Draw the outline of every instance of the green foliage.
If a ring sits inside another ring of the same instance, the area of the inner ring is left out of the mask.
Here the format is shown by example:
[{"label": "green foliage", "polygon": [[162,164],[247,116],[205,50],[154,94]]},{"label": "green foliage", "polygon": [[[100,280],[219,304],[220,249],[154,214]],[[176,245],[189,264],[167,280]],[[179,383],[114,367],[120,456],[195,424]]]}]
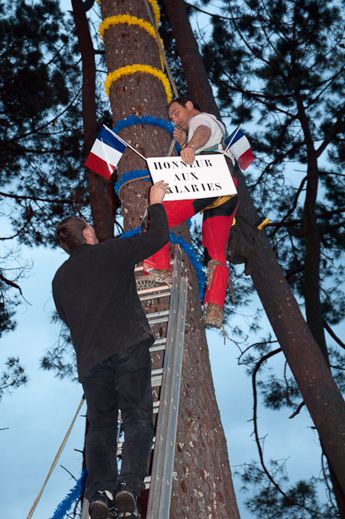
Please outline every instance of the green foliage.
[{"label": "green foliage", "polygon": [[25,373],[24,369],[21,365],[17,357],[9,357],[5,363],[5,369],[0,375],[0,401],[5,393],[10,393],[12,389],[17,388],[27,383],[28,379]]},{"label": "green foliage", "polygon": [[[320,298],[324,322],[333,327],[345,318],[344,292],[344,238],[345,178],[344,174],[345,154],[345,65],[344,12],[342,2],[315,0],[232,0],[221,2],[218,15],[211,18],[213,32],[203,46],[204,61],[215,89],[223,115],[231,118],[232,126],[242,123],[249,136],[257,160],[245,175],[258,211],[270,217],[272,224],[264,230],[269,235],[276,254],[297,297],[303,305],[305,262],[307,242],[305,216],[315,211],[316,234],[320,236],[320,274],[318,292],[314,298]],[[261,518],[269,517],[296,518],[337,517],[337,512],[331,501],[324,504],[319,502],[318,479],[297,483],[286,490],[288,481],[285,474],[282,480],[285,492],[302,506],[292,506],[271,483],[263,469],[251,464],[245,472],[247,483],[255,486],[254,496],[247,503],[250,510]],[[240,362],[246,365],[251,376],[257,368],[255,389],[261,395],[264,405],[272,409],[290,408],[297,414],[303,402],[289,368],[269,358],[271,347],[270,338],[264,338],[261,342],[248,346],[240,357]],[[340,389],[344,391],[344,351],[338,349],[342,341],[335,342],[337,350],[329,347],[329,357],[333,375]],[[306,189],[316,192],[316,201],[306,203]],[[263,368],[260,363],[267,357]],[[271,466],[274,473],[277,467]],[[313,252],[318,256],[316,247]]]},{"label": "green foliage", "polygon": [[80,74],[72,24],[64,16],[56,0],[44,0],[32,3],[22,0],[15,2],[0,0],[0,35],[2,43],[0,73],[0,157],[1,171],[0,182],[1,218],[12,225],[9,231],[0,235],[3,246],[1,265],[2,272],[10,272],[0,280],[1,303],[0,326],[1,332],[13,330],[15,308],[20,302],[19,276],[13,270],[16,253],[8,254],[12,247],[10,237],[16,238],[19,242],[29,244],[54,244],[54,231],[56,223],[67,213],[80,211],[86,202],[84,173],[81,167],[83,150],[81,109],[80,104]]},{"label": "green foliage", "polygon": [[[60,9],[59,2],[54,0],[41,0],[36,2],[0,0],[0,36],[2,41],[0,72],[0,161],[1,169],[0,184],[1,218],[7,230],[0,234],[1,249],[0,282],[0,335],[15,328],[15,310],[23,297],[20,287],[20,278],[28,271],[11,237],[17,242],[31,245],[42,244],[53,245],[55,225],[65,214],[81,211],[87,202],[85,176],[81,167],[83,155],[83,141],[80,99],[81,79],[73,25]],[[18,362],[8,364],[3,379],[8,387],[15,387],[27,381]]]},{"label": "green foliage", "polygon": [[59,318],[57,312],[54,312],[52,316],[52,323],[61,323],[61,327],[57,342],[54,346],[50,348],[40,361],[40,367],[48,371],[52,371],[56,377],[61,379],[65,378],[69,378],[74,381],[77,380],[76,358],[75,351],[72,345],[69,329],[67,327]]},{"label": "green foliage", "polygon": [[335,324],[345,317],[344,299],[338,291],[344,280],[343,271],[336,262],[344,252],[344,178],[343,170],[344,160],[345,96],[344,53],[345,45],[343,30],[345,15],[338,2],[276,0],[270,3],[261,0],[246,2],[233,0],[223,3],[221,14],[228,18],[212,17],[213,35],[204,46],[205,63],[216,89],[223,113],[230,115],[233,123],[247,123],[252,133],[252,143],[257,160],[248,179],[257,207],[277,223],[266,231],[271,235],[280,264],[285,268],[289,281],[299,294],[303,296],[304,242],[303,209],[306,181],[304,177],[312,168],[320,183],[319,194],[316,206],[317,223],[320,235],[322,260],[320,284],[323,290],[322,301],[326,319]]},{"label": "green foliage", "polygon": [[[275,484],[268,480],[265,473],[256,463],[245,464],[238,473],[241,478],[243,491],[249,493],[251,488],[256,488],[255,495],[253,495],[246,500],[246,505],[255,518],[266,519],[276,518],[287,519],[335,519],[340,517],[339,512],[332,501],[324,503],[320,501],[320,485],[323,482],[321,478],[312,477],[308,480],[298,481],[283,491],[282,488],[287,486],[289,482],[286,471],[286,461],[280,462],[272,461],[270,465],[270,472],[274,479]],[[276,491],[278,487],[281,491]]]},{"label": "green foliage", "polygon": [[0,32],[2,43],[0,85],[0,97],[2,109],[0,115],[0,158],[2,173],[0,182],[1,196],[11,204],[7,211],[3,211],[1,215],[9,217],[20,241],[27,244],[53,244],[54,225],[65,213],[79,210],[85,203],[85,186],[84,173],[81,167],[83,152],[80,101],[80,74],[71,22],[66,20],[57,2],[53,0],[43,0],[32,4],[22,0],[18,2],[1,1],[0,6],[1,13]]}]

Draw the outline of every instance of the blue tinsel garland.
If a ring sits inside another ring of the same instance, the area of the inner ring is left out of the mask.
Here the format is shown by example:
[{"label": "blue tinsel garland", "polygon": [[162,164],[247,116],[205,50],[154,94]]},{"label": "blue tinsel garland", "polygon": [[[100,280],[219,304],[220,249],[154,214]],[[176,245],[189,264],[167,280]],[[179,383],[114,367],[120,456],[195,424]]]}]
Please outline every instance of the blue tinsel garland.
[{"label": "blue tinsel garland", "polygon": [[164,119],[152,116],[140,116],[131,115],[127,117],[118,121],[113,128],[113,132],[117,133],[123,129],[135,125],[141,124],[145,124],[159,127],[165,130],[172,136],[174,127],[172,123]]},{"label": "blue tinsel garland", "polygon": [[67,514],[71,507],[77,500],[80,496],[83,491],[87,472],[85,469],[73,488],[69,492],[56,508],[54,513],[51,519],[61,519],[65,518],[66,514]]},{"label": "blue tinsel garland", "polygon": [[[191,246],[181,237],[176,236],[174,233],[170,233],[170,242],[180,245],[189,258],[191,262],[195,269],[199,288],[199,298],[202,303],[203,299],[205,288],[205,279],[203,271],[202,266]],[[141,226],[130,230],[123,233],[120,237],[120,239],[125,238],[130,238],[135,236],[141,232]]]}]

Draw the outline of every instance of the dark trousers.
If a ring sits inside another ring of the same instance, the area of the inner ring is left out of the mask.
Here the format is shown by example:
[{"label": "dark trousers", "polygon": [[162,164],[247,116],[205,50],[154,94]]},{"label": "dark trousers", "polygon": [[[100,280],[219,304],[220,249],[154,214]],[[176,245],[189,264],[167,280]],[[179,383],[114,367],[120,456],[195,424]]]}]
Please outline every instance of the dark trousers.
[{"label": "dark trousers", "polygon": [[[149,348],[152,343],[152,338],[133,346],[129,347],[107,359],[90,370],[89,374],[81,379],[88,408],[87,414],[89,423],[89,427],[86,439],[86,464],[88,474],[86,484],[86,496],[89,500],[97,490],[109,490],[113,492],[118,484],[125,480],[138,496],[144,488],[143,481],[146,473],[153,435],[152,411],[151,362]],[[121,409],[125,438],[120,476],[117,472],[116,444],[117,421],[118,409]]]}]

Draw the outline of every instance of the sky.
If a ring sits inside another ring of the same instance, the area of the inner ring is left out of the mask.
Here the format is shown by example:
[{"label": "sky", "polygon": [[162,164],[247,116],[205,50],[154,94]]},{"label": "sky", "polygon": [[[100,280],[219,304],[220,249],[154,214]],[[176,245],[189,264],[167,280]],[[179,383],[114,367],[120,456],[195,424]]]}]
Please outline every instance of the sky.
[{"label": "sky", "polygon": [[[40,248],[22,247],[22,256],[33,260],[32,272],[21,284],[24,295],[30,304],[23,302],[17,312],[18,325],[15,331],[4,335],[1,341],[0,372],[7,356],[19,356],[30,379],[26,386],[15,390],[0,401],[0,482],[1,496],[0,507],[1,517],[8,519],[25,519],[39,491],[82,396],[82,390],[78,383],[57,379],[54,375],[39,368],[39,361],[47,350],[56,343],[60,325],[50,323],[50,315],[54,308],[51,293],[51,281],[57,268],[67,258],[62,251]],[[258,458],[252,431],[252,400],[251,381],[245,372],[245,367],[237,365],[238,352],[231,341],[226,342],[215,332],[207,331],[211,363],[217,399],[228,444],[232,474],[244,463]],[[286,459],[289,475],[292,481],[320,474],[320,453],[317,436],[311,428],[312,424],[305,408],[294,420],[288,420],[292,410],[283,410],[278,413],[265,409],[260,406],[259,429],[261,437],[266,436],[264,444],[265,459]],[[36,519],[48,519],[75,482],[66,469],[77,479],[81,474],[81,454],[77,451],[83,449],[85,406],[73,429],[72,434],[33,516]],[[252,519],[244,504],[246,496],[242,491],[240,479],[234,476],[235,489],[242,519]],[[237,316],[231,324],[243,326],[248,324],[253,309],[248,308],[246,317]],[[200,26],[206,31],[209,20],[200,18]],[[65,9],[71,9],[69,0],[62,0]],[[264,317],[263,324],[265,333],[270,328]]]},{"label": "sky", "polygon": [[[80,384],[55,378],[53,374],[39,369],[39,360],[48,349],[55,344],[60,326],[50,323],[50,315],[54,308],[51,293],[51,280],[56,270],[66,257],[63,251],[40,248],[32,249],[23,246],[22,255],[34,261],[32,272],[22,283],[24,295],[30,304],[24,302],[19,308],[17,316],[18,325],[16,330],[5,335],[2,340],[1,360],[11,355],[18,355],[29,376],[28,386],[14,390],[12,395],[5,395],[0,404],[0,429],[9,428],[1,431],[0,458],[1,517],[8,519],[25,519],[39,491],[82,396]],[[245,373],[244,367],[236,365],[238,353],[232,343],[224,341],[216,332],[207,332],[212,369],[218,403],[229,449],[231,467],[233,472],[243,463],[257,458],[251,423],[252,401],[250,379]],[[269,434],[265,441],[265,458],[287,459],[291,478],[307,478],[319,471],[319,450],[315,433],[310,429],[311,423],[305,410],[294,420],[288,420],[289,410],[278,413],[261,409],[259,423],[261,435]],[[76,450],[83,448],[84,417],[80,415],[58,464],[49,482],[33,517],[37,519],[48,519],[53,513],[55,508],[74,484],[74,480],[62,467],[66,468],[76,478],[80,477],[81,455]],[[245,495],[240,490],[241,484],[239,478],[234,477],[234,481],[242,519],[248,519],[252,517],[244,506]],[[243,318],[239,316],[239,325],[243,324]],[[80,414],[85,415],[85,407]]]}]

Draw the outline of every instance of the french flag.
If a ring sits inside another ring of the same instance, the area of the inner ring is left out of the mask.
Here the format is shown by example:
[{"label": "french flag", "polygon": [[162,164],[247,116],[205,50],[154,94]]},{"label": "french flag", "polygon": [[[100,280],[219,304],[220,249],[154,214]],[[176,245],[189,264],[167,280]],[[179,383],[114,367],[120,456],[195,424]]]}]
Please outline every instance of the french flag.
[{"label": "french flag", "polygon": [[127,143],[111,130],[104,125],[101,130],[100,130],[84,165],[96,173],[109,180],[124,152],[127,146]]},{"label": "french flag", "polygon": [[239,126],[227,139],[226,142],[227,143],[226,150],[230,150],[233,155],[237,161],[241,169],[244,170],[254,161],[254,157],[251,149],[250,144],[247,138]]}]

